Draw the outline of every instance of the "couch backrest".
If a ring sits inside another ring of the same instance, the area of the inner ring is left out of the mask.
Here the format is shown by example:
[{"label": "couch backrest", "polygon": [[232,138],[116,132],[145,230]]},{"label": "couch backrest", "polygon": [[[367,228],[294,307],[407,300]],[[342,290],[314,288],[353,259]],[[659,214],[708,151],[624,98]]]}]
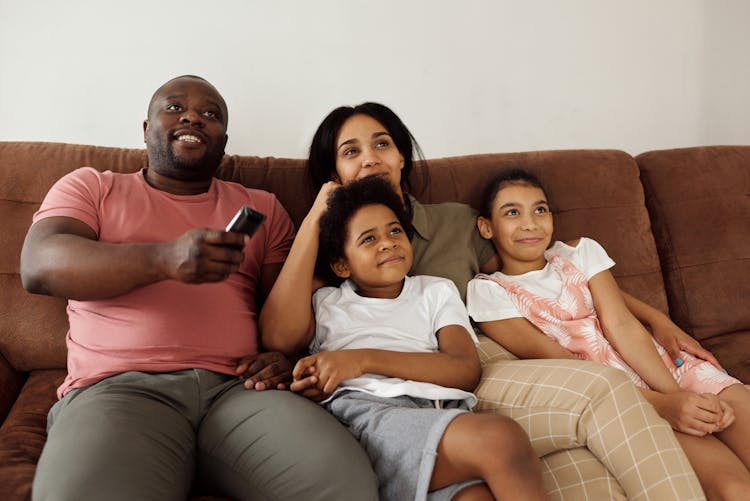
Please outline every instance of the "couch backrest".
[{"label": "couch backrest", "polygon": [[[555,214],[556,238],[566,240],[588,235],[600,241],[617,263],[614,273],[623,288],[664,311],[667,304],[658,259],[646,209],[637,165],[632,157],[620,151],[604,150],[579,150],[475,155],[430,160],[428,169],[417,169],[414,194],[425,203],[458,201],[478,206],[484,183],[497,171],[511,167],[524,167],[535,173],[546,187]],[[64,174],[84,165],[103,170],[134,172],[147,164],[144,150],[99,147],[52,143],[0,142],[0,327],[0,349],[4,357],[18,370],[65,367],[64,338],[67,326],[63,300],[28,294],[22,289],[18,275],[20,250],[32,216],[53,183]],[[276,193],[297,225],[302,219],[315,196],[305,176],[303,160],[231,155],[225,158],[217,176]]]},{"label": "couch backrest", "polygon": [[750,382],[750,249],[750,146],[716,146],[655,151],[637,156],[657,244],[667,287],[671,316],[677,323],[698,339],[741,379]]}]

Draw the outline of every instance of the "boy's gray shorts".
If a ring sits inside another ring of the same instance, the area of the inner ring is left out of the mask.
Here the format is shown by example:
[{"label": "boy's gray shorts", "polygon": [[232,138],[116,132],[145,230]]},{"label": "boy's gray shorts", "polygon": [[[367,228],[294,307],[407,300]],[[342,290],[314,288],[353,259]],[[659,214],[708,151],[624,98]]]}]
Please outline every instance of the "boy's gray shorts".
[{"label": "boy's gray shorts", "polygon": [[324,406],[346,425],[366,450],[378,478],[380,499],[389,501],[406,500],[450,500],[459,490],[482,481],[478,479],[453,485],[428,493],[429,486],[436,457],[438,445],[449,423],[456,417],[468,411],[463,401],[456,400],[440,401],[442,408],[436,408],[435,401],[407,396],[384,398],[357,391],[345,391],[337,395]]}]

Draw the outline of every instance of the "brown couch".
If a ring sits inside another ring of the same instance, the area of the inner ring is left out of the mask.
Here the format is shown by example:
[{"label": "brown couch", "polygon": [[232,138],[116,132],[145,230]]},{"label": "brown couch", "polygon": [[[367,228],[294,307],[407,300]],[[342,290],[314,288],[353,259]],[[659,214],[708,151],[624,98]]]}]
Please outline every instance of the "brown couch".
[{"label": "brown couch", "polygon": [[[622,151],[605,150],[547,151],[506,154],[488,154],[436,159],[416,172],[414,194],[424,202],[461,201],[477,206],[482,184],[496,170],[511,166],[526,167],[539,175],[546,188],[556,214],[556,239],[570,239],[583,235],[599,240],[617,263],[614,272],[622,288],[662,310],[669,310],[676,322],[714,352],[730,373],[750,383],[750,146],[719,146],[648,152],[634,158]],[[65,336],[67,325],[64,300],[28,294],[22,289],[19,277],[19,258],[23,239],[36,209],[55,180],[79,166],[91,166],[101,170],[131,172],[146,166],[146,151],[52,143],[0,142],[0,423],[0,499],[29,499],[34,469],[45,440],[46,413],[55,400],[55,389],[64,378],[66,362]],[[314,198],[305,180],[303,160],[227,155],[217,176],[275,192],[298,224]]]}]

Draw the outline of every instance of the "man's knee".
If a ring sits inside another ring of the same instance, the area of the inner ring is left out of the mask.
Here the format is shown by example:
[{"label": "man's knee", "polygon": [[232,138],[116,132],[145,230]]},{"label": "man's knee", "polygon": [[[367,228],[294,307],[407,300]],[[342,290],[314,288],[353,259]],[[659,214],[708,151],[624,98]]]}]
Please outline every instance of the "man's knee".
[{"label": "man's knee", "polygon": [[187,495],[194,470],[194,434],[188,421],[176,411],[154,399],[144,398],[128,399],[126,394],[112,396],[96,387],[92,387],[67,396],[55,405],[50,413],[50,425],[47,440],[38,464],[32,492],[34,499],[182,499]]},{"label": "man's knee", "polygon": [[[213,408],[202,424],[199,433],[199,472],[202,482],[220,486],[223,491],[239,499],[377,499],[377,482],[365,452],[345,427],[318,405],[294,394],[275,390],[255,393],[243,390],[221,405],[227,409]],[[241,402],[244,410],[241,415],[227,410]]]}]

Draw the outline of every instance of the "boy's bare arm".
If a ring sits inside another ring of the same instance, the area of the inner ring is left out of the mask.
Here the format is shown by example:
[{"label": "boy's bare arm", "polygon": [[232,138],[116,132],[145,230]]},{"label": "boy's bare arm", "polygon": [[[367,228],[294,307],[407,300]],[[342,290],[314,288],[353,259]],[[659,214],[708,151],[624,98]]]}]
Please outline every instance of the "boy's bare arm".
[{"label": "boy's bare arm", "polygon": [[472,339],[463,327],[456,325],[450,325],[438,330],[439,352],[427,353],[402,352],[374,349],[357,349],[322,352],[301,359],[294,368],[293,375],[296,381],[315,374],[319,387],[324,393],[329,394],[343,381],[369,373],[417,381],[428,382],[443,386],[472,391],[478,383],[481,372],[481,366]]}]

